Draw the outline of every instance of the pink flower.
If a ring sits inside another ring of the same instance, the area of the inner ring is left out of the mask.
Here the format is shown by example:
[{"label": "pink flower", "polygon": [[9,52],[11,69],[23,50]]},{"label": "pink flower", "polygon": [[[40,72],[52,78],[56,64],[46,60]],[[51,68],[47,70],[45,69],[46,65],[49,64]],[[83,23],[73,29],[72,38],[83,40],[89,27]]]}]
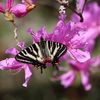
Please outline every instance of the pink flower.
[{"label": "pink flower", "polygon": [[[81,81],[83,85],[85,90],[87,91],[91,89],[92,85],[90,84],[89,71],[94,72],[95,72],[98,66],[100,66],[100,56],[96,57],[97,58],[92,58],[86,61],[81,63],[75,60],[73,60],[69,59],[65,54],[63,57],[67,63],[68,63],[71,68],[67,68],[61,67],[59,69],[60,71],[64,71],[65,73],[59,76],[58,77],[57,73],[55,74],[54,72],[54,78],[52,78],[52,81],[57,81],[61,80],[61,84],[66,88],[72,85],[75,80],[77,75],[75,74],[78,72],[80,72],[81,76]],[[94,40],[92,40],[88,42],[90,43],[89,44],[85,49],[90,52],[91,56],[92,56],[94,44]],[[93,68],[94,67],[96,68]]]},{"label": "pink flower", "polygon": [[39,42],[41,35],[44,39],[48,40],[52,39],[50,37],[51,34],[47,34],[46,31],[45,27],[43,27],[39,30],[37,30],[39,31],[35,34],[33,30],[31,29],[33,28],[30,28],[26,31],[32,35],[33,43]]},{"label": "pink flower", "polygon": [[[88,43],[87,38],[88,32],[81,28],[76,28],[75,24],[73,23],[75,22],[71,22],[71,21],[66,24],[65,25],[64,19],[65,21],[65,16],[66,15],[62,14],[58,17],[61,19],[57,24],[56,27],[53,32],[52,39],[52,41],[54,41],[62,43],[66,45],[67,47],[67,55],[68,55],[72,58],[80,62],[84,62],[88,60],[89,58],[90,60],[90,53],[88,51],[84,51],[84,49],[85,49]],[[83,50],[81,50],[82,48]]]},{"label": "pink flower", "polygon": [[[28,12],[35,8],[35,5],[30,2],[29,1],[27,5],[27,3],[23,4],[19,4],[14,7],[12,7],[14,3],[14,0],[6,0],[6,6],[5,10],[3,6],[0,2],[0,12],[3,13],[4,13],[6,20],[8,20],[12,22],[14,21],[14,17],[13,14],[18,18],[24,17]],[[35,2],[37,0],[33,1]],[[24,0],[27,1],[29,0]]]},{"label": "pink flower", "polygon": [[[89,59],[90,59],[90,55],[88,51],[84,51],[85,47],[86,47],[88,42],[87,38],[88,34],[86,30],[81,28],[76,28],[75,24],[73,23],[75,22],[71,22],[71,21],[66,24],[65,25],[64,18],[65,20],[65,15],[63,14],[58,17],[61,19],[58,23],[55,29],[54,28],[53,36],[55,40],[55,41],[64,43],[67,47],[68,48],[67,52],[67,56],[68,55],[74,59],[75,59],[80,62],[84,62]],[[80,48],[82,49],[84,50],[80,50]],[[55,39],[55,36],[57,38]]]},{"label": "pink flower", "polygon": [[[23,69],[24,69],[25,73],[25,83],[23,83],[23,86],[27,87],[27,84],[32,74],[31,67],[29,67],[33,65],[21,63],[16,61],[15,58],[9,58],[1,61],[0,62],[0,69],[3,70],[15,70],[19,71]],[[6,53],[14,55],[14,56],[18,54],[19,52],[19,51],[12,47],[13,48],[11,48],[7,50],[6,49]],[[18,44],[22,47],[23,50],[24,48],[24,43],[22,42]]]},{"label": "pink flower", "polygon": [[14,0],[6,0],[6,6],[5,10],[3,6],[0,2],[0,12],[3,13],[4,13],[6,20],[13,21],[14,21],[13,15],[11,11],[12,5],[13,7]]},{"label": "pink flower", "polygon": [[[83,15],[84,20],[81,24],[81,22],[79,22],[79,17],[75,14],[72,15],[72,19],[75,23],[76,21],[76,26],[79,27],[87,28],[85,29],[87,30],[89,34],[88,35],[88,39],[94,39],[99,35],[100,31],[100,17],[97,16],[100,16],[100,7],[97,2],[91,2],[93,3],[89,3],[88,6],[87,4],[84,10],[82,15]],[[81,2],[82,0],[79,1]]]},{"label": "pink flower", "polygon": [[11,11],[17,18],[21,18],[25,16],[25,15],[36,7],[37,6],[31,3],[34,3],[38,0],[22,0],[23,4],[19,4],[12,8]]},{"label": "pink flower", "polygon": [[[67,47],[67,55],[68,55],[74,59],[80,62],[84,62],[88,60],[89,58],[90,60],[90,55],[88,51],[84,51],[86,46],[87,46],[88,41],[87,38],[88,34],[85,30],[81,28],[77,29],[73,21],[72,23],[71,21],[66,24],[65,23],[65,19],[66,15],[64,14],[62,14],[59,16],[60,20],[57,24],[55,30],[54,28],[53,33],[51,33],[47,34],[45,30],[45,27],[43,27],[35,34],[30,27],[30,29],[28,29],[28,32],[32,35],[33,39],[34,43],[35,42],[39,41],[39,39],[42,35],[43,37],[43,38],[47,40],[61,43],[66,45]],[[79,50],[82,49],[84,50]]]},{"label": "pink flower", "polygon": [[78,62],[74,60],[69,60],[65,55],[64,59],[65,57],[65,61],[66,59],[68,63],[71,67],[71,69],[69,68],[70,69],[62,67],[59,68],[61,72],[62,71],[67,71],[65,73],[59,76],[55,71],[53,77],[55,78],[50,79],[53,81],[59,81],[60,80],[62,85],[66,88],[72,85],[75,80],[77,75],[75,74],[78,72],[80,72],[81,77],[81,81],[83,85],[85,90],[87,91],[91,89],[92,85],[90,84],[89,71],[90,71],[92,66],[94,66],[95,63],[97,67],[99,64],[100,66],[100,57],[94,58],[95,59],[90,59],[87,61],[83,63]]}]

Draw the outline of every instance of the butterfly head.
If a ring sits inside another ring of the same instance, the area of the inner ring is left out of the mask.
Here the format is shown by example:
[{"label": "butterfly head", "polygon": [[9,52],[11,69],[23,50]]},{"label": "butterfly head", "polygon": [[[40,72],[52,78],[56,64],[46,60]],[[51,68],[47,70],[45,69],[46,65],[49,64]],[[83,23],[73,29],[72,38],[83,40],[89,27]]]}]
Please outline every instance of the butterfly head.
[{"label": "butterfly head", "polygon": [[40,38],[40,42],[43,42],[47,40],[43,39],[42,35]]}]

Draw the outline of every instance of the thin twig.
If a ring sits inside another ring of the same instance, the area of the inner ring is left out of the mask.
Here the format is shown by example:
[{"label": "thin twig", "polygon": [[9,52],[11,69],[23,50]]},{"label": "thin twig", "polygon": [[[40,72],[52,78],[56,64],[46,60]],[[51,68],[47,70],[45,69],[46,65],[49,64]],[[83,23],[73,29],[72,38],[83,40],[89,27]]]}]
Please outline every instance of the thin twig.
[{"label": "thin twig", "polygon": [[19,42],[17,39],[18,36],[17,31],[18,30],[17,25],[13,22],[12,22],[14,26],[14,38],[17,43]]},{"label": "thin twig", "polygon": [[32,5],[32,2],[31,4],[29,0],[24,0],[28,5]]},{"label": "thin twig", "polygon": [[82,13],[83,13],[87,0],[85,0],[82,10],[81,14]]},{"label": "thin twig", "polygon": [[19,42],[17,38],[18,37],[17,30],[18,30],[17,26],[13,20],[12,23],[14,26],[14,38],[17,43],[17,45],[20,49],[21,47],[22,46],[18,45]]}]

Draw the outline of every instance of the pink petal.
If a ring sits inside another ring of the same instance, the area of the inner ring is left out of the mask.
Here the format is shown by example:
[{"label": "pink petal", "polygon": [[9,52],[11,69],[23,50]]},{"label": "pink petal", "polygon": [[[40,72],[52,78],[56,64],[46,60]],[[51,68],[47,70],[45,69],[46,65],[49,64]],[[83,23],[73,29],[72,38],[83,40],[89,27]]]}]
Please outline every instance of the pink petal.
[{"label": "pink petal", "polygon": [[25,16],[28,12],[27,13],[26,8],[27,6],[23,4],[19,4],[17,5],[11,9],[11,13],[12,11],[13,15],[14,13],[17,18],[21,18]]},{"label": "pink petal", "polygon": [[89,81],[89,74],[88,70],[85,70],[81,71],[81,80],[84,87],[86,91],[90,90],[92,86]]},{"label": "pink petal", "polygon": [[[89,31],[87,32],[92,34],[88,34],[88,39],[96,39],[99,34],[100,30],[100,26],[99,25],[94,27],[89,27],[87,31]],[[90,24],[90,23],[89,22],[89,24]],[[92,23],[91,22],[91,24],[92,24]],[[96,22],[96,24],[97,24],[97,23]]]},{"label": "pink petal", "polygon": [[76,72],[72,70],[66,73],[61,76],[61,84],[66,88],[70,86],[71,86],[74,81],[76,77]]},{"label": "pink petal", "polygon": [[0,12],[4,13],[5,11],[5,10],[2,4],[0,2]]},{"label": "pink petal", "polygon": [[39,31],[38,29],[37,36],[40,40],[41,35],[45,40],[47,34],[46,31],[45,27],[44,26],[40,28],[40,29]]},{"label": "pink petal", "polygon": [[32,74],[32,72],[30,68],[30,67],[25,65],[25,69],[24,67],[25,73],[25,83],[22,84],[24,85],[22,86],[27,87],[27,84]]},{"label": "pink petal", "polygon": [[[41,35],[44,39],[47,39],[49,38],[47,33],[46,33],[46,29],[45,26],[41,27],[40,31],[41,30],[41,33],[40,33]],[[41,34],[42,33],[42,34]]]},{"label": "pink petal", "polygon": [[24,63],[20,63],[15,60],[15,58],[10,58],[8,59],[7,59],[0,61],[0,69],[5,70],[21,70],[23,67],[22,68],[23,64]]},{"label": "pink petal", "polygon": [[92,58],[91,61],[91,66],[95,67],[100,66],[100,55],[95,58]]},{"label": "pink petal", "polygon": [[46,30],[45,27],[41,27],[40,31],[39,29],[38,32],[35,34],[30,27],[30,29],[28,29],[27,33],[28,31],[31,35],[32,34],[33,39],[33,43],[39,42],[40,40],[41,35],[44,39],[48,39],[49,38],[47,32],[46,34]]},{"label": "pink petal", "polygon": [[93,49],[94,51],[95,40],[91,39],[88,41],[88,44],[86,48],[85,47],[85,51],[88,51],[92,57]]},{"label": "pink petal", "polygon": [[[0,69],[4,70],[8,70],[9,68],[6,67],[9,65],[11,65],[12,63],[15,59],[13,58],[9,58],[11,59],[7,59],[0,61]],[[8,64],[8,65],[7,65],[7,64]]]},{"label": "pink petal", "polygon": [[72,58],[75,59],[80,62],[84,62],[90,59],[90,53],[86,51],[84,51],[77,49],[73,49],[68,51],[67,51]]},{"label": "pink petal", "polygon": [[[94,15],[91,17],[94,17],[100,10],[99,4],[96,2],[91,2],[93,3],[89,3],[85,8],[85,11],[89,12]],[[92,9],[91,10],[91,8],[92,8]],[[97,17],[97,16],[96,15],[96,17]]]},{"label": "pink petal", "polygon": [[7,49],[5,53],[12,54],[13,55],[17,55],[19,52],[16,48],[12,47],[9,49]]},{"label": "pink petal", "polygon": [[62,14],[64,13],[60,14],[59,19],[63,21],[64,21],[66,17],[66,14]]},{"label": "pink petal", "polygon": [[10,10],[12,7],[14,3],[14,0],[6,0],[6,10]]},{"label": "pink petal", "polygon": [[[36,43],[34,42],[39,41],[39,39],[37,39],[36,35],[32,29],[33,28],[30,28],[26,31],[31,34],[33,39],[33,43]],[[35,40],[36,39],[38,40]]]},{"label": "pink petal", "polygon": [[29,28],[27,31],[29,33],[33,36],[35,36],[35,32],[31,29],[33,28]]},{"label": "pink petal", "polygon": [[70,41],[77,33],[75,26],[75,23],[71,21],[70,21],[66,24],[65,29],[66,31],[63,33],[66,38],[66,42],[67,44],[69,40]]},{"label": "pink petal", "polygon": [[25,43],[23,42],[21,42],[17,44],[22,48],[23,51],[25,48]]},{"label": "pink petal", "polygon": [[61,28],[62,27],[63,28],[65,24],[62,20],[58,22],[56,26],[57,28]]}]

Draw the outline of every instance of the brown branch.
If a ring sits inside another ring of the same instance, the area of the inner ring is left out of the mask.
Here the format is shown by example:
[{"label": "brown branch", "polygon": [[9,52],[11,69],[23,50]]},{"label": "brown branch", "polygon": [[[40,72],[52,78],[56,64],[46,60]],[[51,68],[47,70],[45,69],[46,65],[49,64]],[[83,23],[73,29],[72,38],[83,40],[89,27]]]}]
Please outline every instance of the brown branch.
[{"label": "brown branch", "polygon": [[14,26],[14,38],[17,43],[17,45],[20,49],[21,47],[22,46],[18,45],[19,42],[17,38],[18,37],[17,30],[18,30],[17,26],[13,20],[12,23]]},{"label": "brown branch", "polygon": [[28,5],[32,5],[32,3],[28,0],[24,0]]}]

